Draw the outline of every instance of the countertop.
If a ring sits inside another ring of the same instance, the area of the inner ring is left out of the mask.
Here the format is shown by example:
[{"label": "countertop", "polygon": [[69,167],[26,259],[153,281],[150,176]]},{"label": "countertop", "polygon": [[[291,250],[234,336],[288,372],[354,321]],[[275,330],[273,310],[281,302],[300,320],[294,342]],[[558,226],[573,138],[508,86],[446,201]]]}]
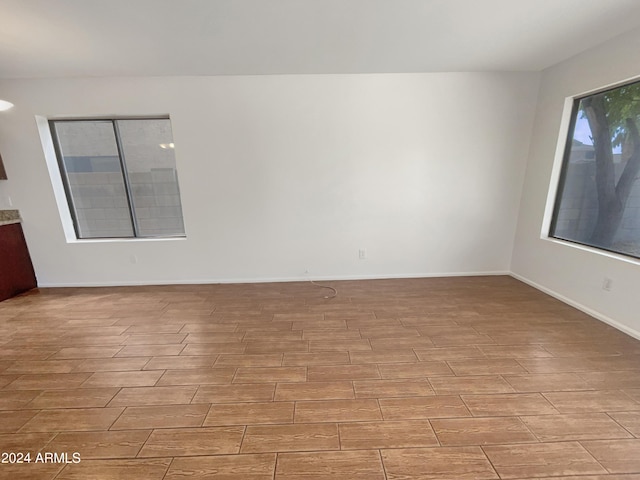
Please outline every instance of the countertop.
[{"label": "countertop", "polygon": [[20,215],[18,210],[0,210],[0,226],[5,225],[11,224],[20,223],[21,221]]}]

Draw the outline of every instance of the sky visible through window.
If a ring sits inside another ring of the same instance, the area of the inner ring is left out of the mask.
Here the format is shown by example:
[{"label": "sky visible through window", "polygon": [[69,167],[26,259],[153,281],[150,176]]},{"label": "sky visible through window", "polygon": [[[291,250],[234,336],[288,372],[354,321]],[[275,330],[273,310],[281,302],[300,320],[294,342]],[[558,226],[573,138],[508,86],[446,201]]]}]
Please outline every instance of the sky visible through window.
[{"label": "sky visible through window", "polygon": [[573,138],[581,142],[586,145],[593,145],[593,142],[591,138],[591,132],[586,118],[581,118],[582,114],[580,113],[576,121],[575,129]]},{"label": "sky visible through window", "polygon": [[[593,141],[591,137],[591,131],[587,120],[584,116],[581,110],[576,120],[573,138],[574,139],[579,141],[586,145],[593,145]],[[621,146],[615,146],[612,151],[616,154],[621,153]]]}]

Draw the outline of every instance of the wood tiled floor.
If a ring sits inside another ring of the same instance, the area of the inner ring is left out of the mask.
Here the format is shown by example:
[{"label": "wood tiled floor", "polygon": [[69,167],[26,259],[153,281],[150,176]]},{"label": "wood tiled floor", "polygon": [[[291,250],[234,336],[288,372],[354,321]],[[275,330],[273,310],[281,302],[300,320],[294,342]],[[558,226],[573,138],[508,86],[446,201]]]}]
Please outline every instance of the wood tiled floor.
[{"label": "wood tiled floor", "polygon": [[640,480],[640,342],[509,277],[454,278],[332,282],[339,292],[337,298],[325,299],[326,291],[307,283],[55,289],[45,289],[0,303],[0,451],[19,453],[80,453],[81,463],[0,464],[0,479],[242,479],[363,479],[489,479]]}]

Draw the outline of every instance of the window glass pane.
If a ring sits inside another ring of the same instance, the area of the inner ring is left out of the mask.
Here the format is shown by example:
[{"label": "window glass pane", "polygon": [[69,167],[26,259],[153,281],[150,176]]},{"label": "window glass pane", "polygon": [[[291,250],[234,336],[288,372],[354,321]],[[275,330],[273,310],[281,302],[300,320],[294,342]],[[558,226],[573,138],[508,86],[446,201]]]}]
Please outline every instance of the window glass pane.
[{"label": "window glass pane", "polygon": [[56,121],[54,125],[63,165],[66,173],[68,193],[72,200],[72,207],[75,211],[77,233],[79,238],[130,237],[134,235],[113,126],[112,121]]},{"label": "window glass pane", "polygon": [[635,83],[580,99],[574,114],[574,127],[569,140],[571,144],[565,163],[553,223],[552,236],[603,249],[640,258],[640,183],[638,179],[640,171],[640,136],[637,131],[640,120],[640,84]]},{"label": "window glass pane", "polygon": [[116,122],[131,189],[131,197],[140,236],[184,236],[184,230],[181,204],[176,169],[171,125],[169,119],[138,119],[134,120],[117,120]]}]

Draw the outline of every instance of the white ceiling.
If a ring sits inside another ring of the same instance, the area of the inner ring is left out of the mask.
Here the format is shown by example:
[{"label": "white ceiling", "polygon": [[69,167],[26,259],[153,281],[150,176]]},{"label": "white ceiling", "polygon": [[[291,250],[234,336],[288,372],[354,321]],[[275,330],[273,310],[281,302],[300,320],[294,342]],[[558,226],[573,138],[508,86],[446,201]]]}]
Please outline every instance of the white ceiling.
[{"label": "white ceiling", "polygon": [[91,76],[111,76],[341,73],[540,70],[625,32],[640,26],[640,1],[636,0],[0,0],[0,78]]}]

